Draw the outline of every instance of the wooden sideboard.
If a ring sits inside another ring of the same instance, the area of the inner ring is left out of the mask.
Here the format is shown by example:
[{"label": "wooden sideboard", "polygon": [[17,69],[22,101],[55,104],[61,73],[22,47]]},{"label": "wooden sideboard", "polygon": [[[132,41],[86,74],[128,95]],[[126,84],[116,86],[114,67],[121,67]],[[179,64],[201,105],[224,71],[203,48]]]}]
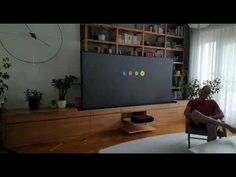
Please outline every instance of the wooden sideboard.
[{"label": "wooden sideboard", "polygon": [[65,139],[81,136],[82,137],[104,131],[116,129],[120,128],[121,118],[124,113],[130,113],[140,111],[146,111],[147,113],[155,118],[155,126],[162,124],[167,124],[176,121],[183,120],[184,116],[183,111],[188,101],[179,101],[176,103],[150,105],[134,106],[100,109],[88,110],[77,110],[76,108],[56,109],[41,109],[36,111],[22,110],[9,110],[3,117],[3,140],[4,146],[9,148],[22,146],[26,145],[37,144],[55,141],[61,141]]}]

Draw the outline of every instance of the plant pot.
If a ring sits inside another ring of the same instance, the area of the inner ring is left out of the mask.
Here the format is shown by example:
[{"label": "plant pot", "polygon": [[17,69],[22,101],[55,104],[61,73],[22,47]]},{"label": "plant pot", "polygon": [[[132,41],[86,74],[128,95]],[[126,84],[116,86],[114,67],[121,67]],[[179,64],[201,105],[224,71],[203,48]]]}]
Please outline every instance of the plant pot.
[{"label": "plant pot", "polygon": [[66,106],[66,100],[61,100],[57,102],[58,108],[65,108]]},{"label": "plant pot", "polygon": [[80,109],[78,110],[82,109],[82,97],[76,97],[75,102],[75,106],[78,108],[76,109]]},{"label": "plant pot", "polygon": [[31,110],[38,110],[40,105],[40,102],[41,100],[37,98],[32,97],[34,98],[29,98],[28,103],[30,111]]}]

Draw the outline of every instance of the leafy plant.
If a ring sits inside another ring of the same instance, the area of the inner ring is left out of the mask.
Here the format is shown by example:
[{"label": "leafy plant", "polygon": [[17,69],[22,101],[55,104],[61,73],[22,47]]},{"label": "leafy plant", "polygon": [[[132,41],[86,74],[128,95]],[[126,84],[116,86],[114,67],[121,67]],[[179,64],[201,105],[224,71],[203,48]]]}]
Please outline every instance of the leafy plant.
[{"label": "leafy plant", "polygon": [[52,81],[52,85],[59,90],[59,100],[65,100],[65,97],[67,93],[69,88],[71,88],[72,83],[74,83],[74,81],[78,78],[76,77],[71,75],[67,76],[67,74],[64,79],[58,78],[60,79],[53,79]]},{"label": "leafy plant", "polygon": [[185,86],[184,84],[183,90],[184,94],[187,99],[193,99],[197,97],[198,97],[199,89],[200,91],[201,83],[196,79],[193,80],[187,84]]},{"label": "leafy plant", "polygon": [[[8,72],[7,71],[11,66],[11,64],[9,62],[9,58],[5,57],[7,58],[3,58],[0,65],[0,118],[1,119],[3,114],[5,113],[6,109],[4,106],[4,104],[7,99],[5,95],[5,93],[8,89],[8,85],[5,82],[6,80],[10,78],[10,76]],[[0,119],[0,145],[2,144],[2,138],[3,140],[2,132],[3,128],[2,127],[2,122]]]},{"label": "leafy plant", "polygon": [[4,104],[4,103],[7,99],[6,100],[5,93],[7,89],[8,91],[8,86],[5,82],[6,80],[10,78],[10,76],[8,72],[7,73],[7,68],[8,70],[11,66],[11,64],[9,62],[9,58],[7,57],[5,58],[3,58],[0,66],[0,102],[1,100],[0,105],[1,103],[0,107],[3,108]]},{"label": "leafy plant", "polygon": [[203,85],[209,85],[211,88],[211,93],[209,97],[212,98],[212,94],[213,95],[219,92],[222,87],[221,82],[222,81],[218,78],[217,78],[212,81],[206,80],[208,81],[203,82]]},{"label": "leafy plant", "polygon": [[221,82],[222,81],[218,78],[214,79],[213,81],[207,80],[203,82],[202,81],[202,85],[197,79],[192,80],[192,81],[185,85],[184,84],[183,90],[186,99],[194,99],[198,97],[199,97],[199,92],[201,88],[202,87],[206,85],[209,85],[211,88],[211,92],[209,96],[209,98],[212,98],[213,95],[219,92],[222,87]]},{"label": "leafy plant", "polygon": [[24,93],[25,93],[26,98],[26,102],[27,100],[29,104],[29,108],[32,110],[39,109],[40,104],[41,104],[42,97],[42,93],[40,91],[36,90],[27,89]]},{"label": "leafy plant", "polygon": [[36,90],[27,89],[24,93],[25,93],[26,99],[26,101],[29,101],[30,99],[41,100],[42,98],[42,93],[40,91]]}]

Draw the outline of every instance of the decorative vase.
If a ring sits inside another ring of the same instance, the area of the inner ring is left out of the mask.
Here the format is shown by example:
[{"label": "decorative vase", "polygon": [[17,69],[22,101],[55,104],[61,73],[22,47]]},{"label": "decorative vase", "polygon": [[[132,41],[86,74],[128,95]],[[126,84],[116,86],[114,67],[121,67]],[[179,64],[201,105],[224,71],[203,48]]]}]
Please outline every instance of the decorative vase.
[{"label": "decorative vase", "polygon": [[105,34],[99,34],[98,36],[98,40],[106,41],[105,40]]},{"label": "decorative vase", "polygon": [[61,100],[57,102],[58,106],[58,108],[65,108],[66,106],[66,100]]}]

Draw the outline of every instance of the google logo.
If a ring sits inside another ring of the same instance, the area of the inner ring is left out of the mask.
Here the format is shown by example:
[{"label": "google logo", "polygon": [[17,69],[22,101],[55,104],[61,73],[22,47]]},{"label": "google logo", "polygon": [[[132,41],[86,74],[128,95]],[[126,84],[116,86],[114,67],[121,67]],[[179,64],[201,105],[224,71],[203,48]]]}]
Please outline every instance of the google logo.
[{"label": "google logo", "polygon": [[133,76],[140,77],[144,77],[145,75],[145,71],[144,70],[138,71],[134,71],[128,70],[130,71],[123,71],[122,74],[123,76],[127,76],[132,77]]}]

